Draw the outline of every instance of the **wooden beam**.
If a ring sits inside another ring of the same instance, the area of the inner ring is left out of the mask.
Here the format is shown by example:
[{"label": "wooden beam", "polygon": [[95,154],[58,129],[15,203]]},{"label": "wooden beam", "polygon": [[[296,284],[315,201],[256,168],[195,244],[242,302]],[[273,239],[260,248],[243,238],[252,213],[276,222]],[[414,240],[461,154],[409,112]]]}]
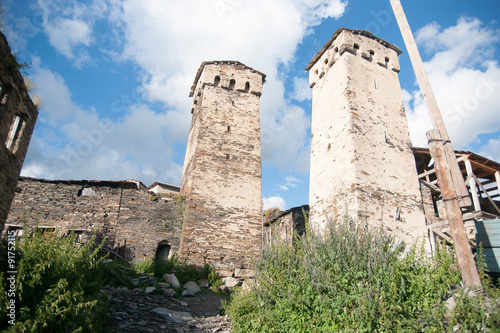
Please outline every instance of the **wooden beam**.
[{"label": "wooden beam", "polygon": [[459,166],[448,134],[435,97],[427,75],[411,30],[401,4],[400,0],[390,0],[391,5],[393,10],[402,35],[405,44],[416,76],[434,128],[440,131],[446,153],[443,157],[448,161],[452,175],[453,184],[458,194],[458,200],[460,207],[467,207],[471,206],[472,202],[464,182],[461,170]]},{"label": "wooden beam", "polygon": [[498,171],[496,171],[495,174],[494,174],[497,185],[497,188],[500,192],[500,172]]},{"label": "wooden beam", "polygon": [[438,177],[442,181],[440,186],[453,241],[455,250],[463,281],[465,286],[470,287],[481,287],[481,282],[472,254],[462,217],[461,209],[458,200],[458,195],[454,185],[449,163],[446,157],[446,153],[442,138],[440,134],[439,130],[435,129],[427,132],[427,136],[429,143],[429,149],[431,154],[435,161],[435,167]]},{"label": "wooden beam", "polygon": [[[479,200],[477,189],[474,179],[470,179],[470,181],[468,182],[470,190],[472,195],[472,199],[474,208],[475,211],[479,211],[481,210],[481,206]],[[472,165],[469,159],[466,159],[465,162],[468,178],[469,178],[474,174],[473,171]]]},{"label": "wooden beam", "polygon": [[473,175],[473,176],[477,183],[486,195],[496,210],[500,213],[500,209],[492,199],[477,178]]},{"label": "wooden beam", "polygon": [[499,172],[499,170],[491,167],[484,164],[471,159],[471,162],[476,165],[488,170],[494,173],[497,172]]}]

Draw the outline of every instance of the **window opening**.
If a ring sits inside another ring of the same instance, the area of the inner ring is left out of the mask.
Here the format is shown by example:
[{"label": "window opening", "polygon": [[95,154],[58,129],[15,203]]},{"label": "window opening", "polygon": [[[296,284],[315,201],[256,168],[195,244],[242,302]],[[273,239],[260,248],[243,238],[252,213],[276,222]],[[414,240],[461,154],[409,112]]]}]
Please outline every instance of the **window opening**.
[{"label": "window opening", "polygon": [[12,150],[15,140],[17,140],[21,131],[21,117],[18,115],[16,115],[13,120],[7,139],[6,144],[7,149]]},{"label": "window opening", "polygon": [[245,84],[245,92],[248,92],[250,89],[250,84],[251,83],[247,82]]},{"label": "window opening", "polygon": [[227,126],[227,132],[230,132],[230,126]]},{"label": "window opening", "polygon": [[218,87],[217,86],[219,85],[221,78],[220,80],[220,76],[215,76],[214,82],[214,86]]},{"label": "window opening", "polygon": [[226,154],[226,159],[229,160],[229,154]]},{"label": "window opening", "polygon": [[229,84],[229,88],[230,90],[234,89],[235,85],[235,80],[233,79],[231,79]]},{"label": "window opening", "polygon": [[353,46],[355,50],[358,50],[359,49],[359,45],[355,43]]}]

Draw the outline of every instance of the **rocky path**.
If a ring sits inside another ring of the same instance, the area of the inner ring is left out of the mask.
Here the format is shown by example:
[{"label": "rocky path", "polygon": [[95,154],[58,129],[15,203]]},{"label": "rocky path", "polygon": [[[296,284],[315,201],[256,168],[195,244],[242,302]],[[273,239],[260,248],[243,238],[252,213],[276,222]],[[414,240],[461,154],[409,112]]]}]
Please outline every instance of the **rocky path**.
[{"label": "rocky path", "polygon": [[178,299],[163,295],[147,294],[138,290],[126,290],[126,288],[115,288],[107,286],[102,290],[108,295],[110,307],[110,332],[122,333],[153,332],[174,332],[178,333],[189,332],[231,332],[229,317],[219,315],[221,307],[221,296],[210,293],[204,293],[191,297],[182,297]]}]

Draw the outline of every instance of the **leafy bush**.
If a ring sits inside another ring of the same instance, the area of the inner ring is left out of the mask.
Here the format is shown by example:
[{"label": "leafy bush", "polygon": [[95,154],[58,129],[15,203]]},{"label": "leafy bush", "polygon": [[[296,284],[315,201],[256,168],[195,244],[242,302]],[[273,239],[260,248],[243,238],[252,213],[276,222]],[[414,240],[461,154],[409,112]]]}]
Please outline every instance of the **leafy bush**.
[{"label": "leafy bush", "polygon": [[133,267],[136,273],[140,273],[145,274],[152,275],[161,280],[164,274],[170,274],[174,268],[178,265],[178,258],[174,256],[173,258],[165,260],[153,260],[152,258],[148,258],[142,261],[135,263]]},{"label": "leafy bush", "polygon": [[257,284],[251,291],[234,295],[225,309],[232,319],[235,332],[339,332],[414,331],[439,332],[444,330],[446,308],[442,300],[451,285],[461,283],[454,256],[444,248],[439,249],[432,259],[427,258],[422,248],[413,248],[404,256],[391,238],[382,230],[371,230],[347,219],[331,228],[322,238],[310,234],[300,240],[298,236],[293,247],[275,238],[272,247],[263,251],[260,261],[256,263],[258,269]]},{"label": "leafy bush", "polygon": [[[94,236],[87,244],[78,244],[74,242],[75,236],[59,237],[58,232],[48,237],[40,232],[26,232],[27,236],[15,245],[17,250],[16,257],[16,325],[9,327],[8,331],[25,332],[64,332],[68,331],[97,332],[103,329],[106,318],[105,304],[100,293],[104,279],[104,272],[102,268],[103,258],[100,253],[102,245],[96,245]],[[2,287],[0,291],[2,328],[8,327],[5,310],[6,292],[8,285],[5,274],[2,278]]]}]

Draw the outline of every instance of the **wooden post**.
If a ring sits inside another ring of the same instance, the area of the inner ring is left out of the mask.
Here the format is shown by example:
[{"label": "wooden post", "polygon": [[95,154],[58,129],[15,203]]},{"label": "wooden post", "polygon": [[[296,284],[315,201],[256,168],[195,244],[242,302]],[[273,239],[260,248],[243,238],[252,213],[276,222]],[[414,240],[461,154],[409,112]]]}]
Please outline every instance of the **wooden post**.
[{"label": "wooden post", "polygon": [[429,150],[435,161],[435,167],[436,173],[440,182],[441,192],[445,206],[451,234],[463,282],[466,287],[481,287],[481,282],[479,276],[468,241],[462,216],[461,209],[458,202],[457,193],[453,184],[453,180],[451,176],[451,171],[446,158],[446,152],[444,148],[443,143],[439,130],[435,129],[427,132],[427,138],[429,142]]},{"label": "wooden post", "polygon": [[471,176],[473,173],[472,165],[469,159],[468,158],[465,160],[465,164],[467,172],[467,176],[470,177],[469,184],[470,192],[471,190],[472,199],[474,206],[474,211],[481,211],[481,208],[478,195],[475,179]]},{"label": "wooden post", "polygon": [[405,44],[418,82],[432,122],[433,126],[440,131],[449,164],[451,168],[454,186],[459,195],[458,199],[460,207],[469,207],[472,203],[467,189],[464,182],[463,177],[451,144],[447,131],[431,86],[422,61],[415,41],[401,4],[399,0],[390,0],[391,4]]},{"label": "wooden post", "polygon": [[497,189],[500,193],[500,172],[498,171],[496,171],[494,175],[495,175],[495,178],[497,186]]}]

